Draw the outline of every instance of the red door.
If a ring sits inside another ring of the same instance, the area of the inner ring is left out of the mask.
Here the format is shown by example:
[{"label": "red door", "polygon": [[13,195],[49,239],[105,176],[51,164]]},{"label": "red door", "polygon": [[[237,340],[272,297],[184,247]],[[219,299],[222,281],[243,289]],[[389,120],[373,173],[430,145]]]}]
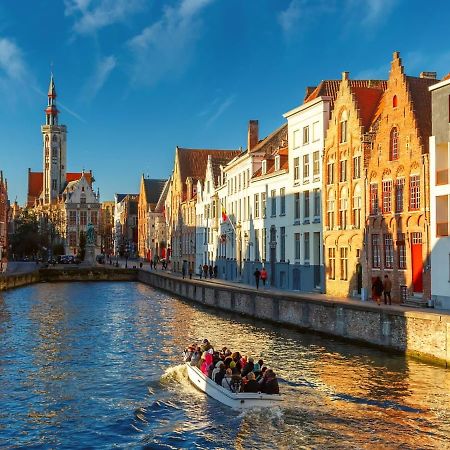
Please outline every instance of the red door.
[{"label": "red door", "polygon": [[423,283],[422,279],[423,267],[422,244],[422,237],[421,233],[412,233],[411,255],[412,265],[412,276],[413,292],[423,292]]}]

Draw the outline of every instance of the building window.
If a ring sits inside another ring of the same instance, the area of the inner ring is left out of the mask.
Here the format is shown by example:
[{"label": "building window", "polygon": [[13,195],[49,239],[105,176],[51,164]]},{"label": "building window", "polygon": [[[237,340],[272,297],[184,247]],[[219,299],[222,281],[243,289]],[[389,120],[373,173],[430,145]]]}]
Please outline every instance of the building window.
[{"label": "building window", "polygon": [[96,226],[97,224],[97,216],[98,218],[97,212],[92,211],[90,215],[90,221],[92,225]]},{"label": "building window", "polygon": [[392,104],[393,108],[396,108],[398,103],[397,96],[398,95],[394,95],[392,100]]},{"label": "building window", "polygon": [[77,233],[73,231],[71,232],[69,232],[69,246],[72,247],[72,248],[77,246]]},{"label": "building window", "polygon": [[372,267],[375,268],[380,268],[381,263],[380,252],[380,248],[379,235],[377,234],[373,234],[371,235],[372,243]]},{"label": "building window", "polygon": [[331,248],[331,246],[328,250],[329,268],[329,278],[330,280],[334,280],[335,278],[335,248]]},{"label": "building window", "polygon": [[87,225],[87,211],[80,211],[80,225],[83,226]]},{"label": "building window", "polygon": [[335,199],[334,192],[331,190],[329,193],[327,201],[327,224],[330,230],[334,228],[334,223],[335,203]]},{"label": "building window", "polygon": [[286,251],[286,236],[285,227],[280,227],[280,261],[283,262],[285,261]]},{"label": "building window", "polygon": [[280,170],[280,157],[281,156],[277,155],[275,157],[275,169],[273,170],[278,171]]},{"label": "building window", "polygon": [[295,258],[296,260],[300,260],[300,253],[301,249],[300,238],[300,233],[295,233],[294,235],[295,253]]},{"label": "building window", "polygon": [[308,179],[309,179],[309,173],[310,175],[309,166],[309,154],[305,154],[307,155],[303,155],[303,175],[304,181]]},{"label": "building window", "polygon": [[303,126],[303,145],[305,145],[309,143],[309,126],[305,126],[304,128]]},{"label": "building window", "polygon": [[392,269],[393,267],[393,238],[391,233],[386,233],[388,234],[384,234],[384,267],[388,269]]},{"label": "building window", "polygon": [[259,230],[257,229],[255,229],[255,261],[259,261],[260,259],[260,249],[259,234]]},{"label": "building window", "polygon": [[341,247],[340,250],[340,279],[345,281],[348,280],[348,248],[346,247]]},{"label": "building window", "polygon": [[374,215],[378,214],[379,210],[378,197],[378,184],[376,183],[371,183],[370,186],[370,215]]},{"label": "building window", "polygon": [[382,202],[383,213],[389,213],[391,212],[392,184],[392,180],[384,180],[382,183]]},{"label": "building window", "polygon": [[266,218],[266,193],[264,192],[262,193],[261,194],[261,204],[262,214],[262,218]]},{"label": "building window", "polygon": [[404,178],[400,178],[396,180],[395,185],[395,197],[396,201],[395,208],[396,213],[404,212],[403,211],[403,204],[404,190],[405,180]]},{"label": "building window", "polygon": [[410,178],[410,210],[418,210],[420,207],[420,176],[418,175],[412,175]]},{"label": "building window", "polygon": [[264,160],[262,162],[262,167],[261,171],[263,175],[266,174],[267,170],[267,162],[268,161]]},{"label": "building window", "polygon": [[340,163],[340,177],[339,181],[342,182],[348,181],[347,180],[347,160],[341,160]]},{"label": "building window", "polygon": [[276,190],[271,190],[271,215],[272,217],[276,216]]},{"label": "building window", "polygon": [[361,203],[362,205],[361,193],[358,185],[355,189],[353,197],[353,224],[356,228],[360,228],[361,224]]},{"label": "building window", "polygon": [[353,179],[357,179],[361,177],[361,156],[355,156],[353,159]]},{"label": "building window", "polygon": [[310,234],[309,232],[305,232],[304,235],[304,261],[305,263],[309,262],[310,258]]},{"label": "building window", "polygon": [[300,194],[301,193],[298,192],[294,193],[294,218],[295,220],[299,220],[300,218]]},{"label": "building window", "polygon": [[86,204],[86,196],[85,194],[81,194],[80,197],[80,204]]},{"label": "building window", "polygon": [[341,115],[339,123],[339,142],[342,143],[346,143],[347,141],[347,113],[345,110]]},{"label": "building window", "polygon": [[398,139],[398,131],[396,127],[393,127],[390,133],[390,145],[389,158],[392,162],[392,160],[397,160],[399,157],[398,148],[399,150]]},{"label": "building window", "polygon": [[339,201],[339,207],[340,205],[339,212],[339,224],[342,230],[346,229],[347,225],[347,220],[348,202],[348,198],[347,193],[341,192],[341,197]]},{"label": "building window", "polygon": [[319,151],[315,151],[314,153],[313,151],[313,175],[314,177],[318,177],[320,174],[320,162]]},{"label": "building window", "polygon": [[398,265],[399,269],[406,269],[406,253],[405,234],[403,233],[398,233],[397,240],[397,247],[398,261]]},{"label": "building window", "polygon": [[320,190],[321,189],[317,188],[315,189],[314,190],[314,217],[320,217],[320,205],[321,201],[320,194]]},{"label": "building window", "polygon": [[299,157],[295,157],[297,158],[294,158],[294,181],[298,181],[300,177],[299,169]]},{"label": "building window", "polygon": [[294,148],[296,148],[300,147],[300,130],[295,130],[293,133],[293,140]]},{"label": "building window", "polygon": [[75,211],[69,211],[69,225],[71,226],[75,226],[77,222],[77,212]]},{"label": "building window", "polygon": [[259,194],[254,194],[254,216],[255,218],[259,218]]},{"label": "building window", "polygon": [[285,188],[280,188],[280,215],[285,215],[286,213],[285,193]]},{"label": "building window", "polygon": [[317,121],[312,124],[312,141],[315,142],[319,140],[320,138],[320,123],[321,122]]},{"label": "building window", "polygon": [[306,191],[304,191],[304,219],[309,219],[310,215],[310,191],[308,190]]},{"label": "building window", "polygon": [[334,182],[334,163],[328,163],[327,166],[327,184],[333,184]]}]

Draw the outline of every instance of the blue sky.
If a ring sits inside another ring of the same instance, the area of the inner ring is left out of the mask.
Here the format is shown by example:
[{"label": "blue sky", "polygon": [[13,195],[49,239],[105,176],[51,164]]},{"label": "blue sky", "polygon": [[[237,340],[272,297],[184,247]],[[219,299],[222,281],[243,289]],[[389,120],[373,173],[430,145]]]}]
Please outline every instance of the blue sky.
[{"label": "blue sky", "polygon": [[306,86],[316,85],[320,80],[340,78],[342,71],[350,71],[350,77],[386,78],[393,50],[400,51],[408,74],[416,75],[421,71],[437,71],[440,78],[450,71],[450,48],[447,34],[450,4],[406,0],[92,0],[24,0],[0,3],[0,80],[2,131],[0,135],[0,167],[8,178],[10,199],[25,202],[27,186],[27,169],[42,170],[41,134],[51,61],[54,69],[61,123],[68,126],[68,171],[92,169],[103,200],[112,199],[115,192],[138,192],[141,173],[157,178],[170,176],[175,146],[199,148],[245,148],[248,119],[259,119],[261,137],[283,123],[282,114],[302,102]]}]

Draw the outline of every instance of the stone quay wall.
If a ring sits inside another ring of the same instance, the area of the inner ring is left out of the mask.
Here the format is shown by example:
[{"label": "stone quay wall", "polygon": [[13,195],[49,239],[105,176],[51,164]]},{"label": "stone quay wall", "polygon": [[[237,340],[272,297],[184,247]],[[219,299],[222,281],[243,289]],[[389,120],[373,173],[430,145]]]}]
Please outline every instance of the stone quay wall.
[{"label": "stone quay wall", "polygon": [[327,335],[337,336],[352,342],[357,342],[405,353],[421,360],[446,366],[450,366],[450,315],[433,312],[381,308],[373,303],[336,301],[308,297],[307,294],[297,294],[256,291],[245,287],[222,285],[205,281],[182,279],[163,273],[138,270],[138,280],[153,287],[210,307],[228,311],[259,319],[281,324],[299,329],[309,330]]},{"label": "stone quay wall", "polygon": [[14,274],[0,274],[0,291],[2,291],[31,284],[36,283],[40,281],[40,277],[39,270],[36,270],[31,272]]}]

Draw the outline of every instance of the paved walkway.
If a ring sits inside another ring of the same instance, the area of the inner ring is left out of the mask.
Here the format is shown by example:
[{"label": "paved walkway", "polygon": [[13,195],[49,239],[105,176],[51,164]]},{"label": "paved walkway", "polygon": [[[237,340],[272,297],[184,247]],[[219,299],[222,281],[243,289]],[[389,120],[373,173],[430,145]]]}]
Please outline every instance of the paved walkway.
[{"label": "paved walkway", "polygon": [[[310,299],[325,300],[331,303],[340,303],[349,305],[362,306],[375,310],[380,309],[392,311],[407,312],[405,311],[420,312],[429,314],[444,315],[450,315],[450,311],[438,310],[431,308],[420,308],[398,305],[400,304],[386,305],[382,303],[379,307],[373,300],[366,301],[362,301],[358,299],[344,298],[337,298],[324,294],[312,292],[302,292],[278,289],[273,287],[262,287],[262,282],[258,291],[266,293],[272,292],[281,295],[297,296],[303,299]],[[243,283],[220,279],[209,279],[200,278],[196,275],[191,279],[198,281],[224,286],[236,287],[254,292],[257,292],[255,285],[251,285]],[[158,268],[157,273],[162,273],[177,278],[182,278],[181,273],[173,272],[166,270],[162,270]],[[151,271],[149,264],[144,263],[143,270]]]}]

